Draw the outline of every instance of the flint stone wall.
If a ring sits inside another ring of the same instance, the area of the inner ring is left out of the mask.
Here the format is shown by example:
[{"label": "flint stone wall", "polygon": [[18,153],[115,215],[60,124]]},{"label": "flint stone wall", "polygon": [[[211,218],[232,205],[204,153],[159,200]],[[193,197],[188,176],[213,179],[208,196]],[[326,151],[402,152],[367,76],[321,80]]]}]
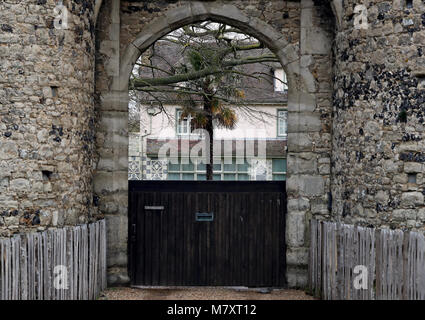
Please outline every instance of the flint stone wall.
[{"label": "flint stone wall", "polygon": [[253,0],[179,1],[64,0],[69,12],[69,29],[54,28],[56,1],[50,0],[0,1],[0,235],[9,236],[16,232],[84,223],[99,215],[105,215],[108,229],[108,270],[110,283],[127,283],[128,134],[127,130],[128,74],[135,60],[152,42],[173,29],[196,20],[214,19],[231,24],[255,35],[280,57],[289,80],[288,111],[288,201],[287,234],[288,284],[293,287],[306,285],[309,240],[307,223],[311,217],[375,226],[423,229],[425,220],[424,189],[425,147],[423,133],[425,73],[424,67],[425,21],[424,0],[413,0],[411,9],[403,0],[362,2],[367,11],[368,29],[356,29],[354,23],[359,15],[354,0],[274,1]]}]

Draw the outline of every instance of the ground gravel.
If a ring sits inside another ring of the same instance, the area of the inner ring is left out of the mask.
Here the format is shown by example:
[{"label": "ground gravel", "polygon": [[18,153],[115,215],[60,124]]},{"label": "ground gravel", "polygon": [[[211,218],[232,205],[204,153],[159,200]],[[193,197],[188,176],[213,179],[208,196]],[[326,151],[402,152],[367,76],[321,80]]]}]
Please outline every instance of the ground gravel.
[{"label": "ground gravel", "polygon": [[145,289],[122,287],[116,288],[109,288],[102,293],[100,299],[103,300],[314,300],[313,296],[307,295],[304,291],[296,290],[284,290],[278,289],[272,290],[268,293],[261,292],[262,290],[249,289],[219,288],[202,287],[177,289],[174,288],[166,289],[153,288]]}]

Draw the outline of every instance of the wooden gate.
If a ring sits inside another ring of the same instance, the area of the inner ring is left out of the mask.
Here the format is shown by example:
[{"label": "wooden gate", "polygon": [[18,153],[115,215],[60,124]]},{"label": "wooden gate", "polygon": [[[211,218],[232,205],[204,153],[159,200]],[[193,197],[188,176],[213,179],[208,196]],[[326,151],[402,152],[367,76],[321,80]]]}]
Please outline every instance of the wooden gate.
[{"label": "wooden gate", "polygon": [[286,199],[285,182],[278,181],[129,181],[129,262],[132,285],[143,286],[237,286],[260,287],[284,287],[286,263],[285,234]]}]

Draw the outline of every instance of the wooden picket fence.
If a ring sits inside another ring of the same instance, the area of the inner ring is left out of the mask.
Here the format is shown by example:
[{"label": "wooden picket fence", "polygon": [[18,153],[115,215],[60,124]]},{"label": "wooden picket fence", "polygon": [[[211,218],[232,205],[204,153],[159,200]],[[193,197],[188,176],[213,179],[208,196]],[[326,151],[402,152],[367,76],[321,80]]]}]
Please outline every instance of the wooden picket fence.
[{"label": "wooden picket fence", "polygon": [[[316,296],[328,300],[421,300],[425,299],[425,238],[423,233],[417,232],[359,227],[340,223],[319,221],[312,219],[310,225],[311,237],[309,271],[309,286],[312,293]],[[362,284],[358,277],[362,273],[367,273],[367,286],[356,289],[353,283]],[[355,271],[356,266],[365,266],[367,270],[360,267]]]},{"label": "wooden picket fence", "polygon": [[11,238],[0,238],[0,300],[81,300],[96,299],[106,287],[106,229],[104,219],[91,224],[57,229],[52,229],[42,232],[23,234],[17,235]]}]

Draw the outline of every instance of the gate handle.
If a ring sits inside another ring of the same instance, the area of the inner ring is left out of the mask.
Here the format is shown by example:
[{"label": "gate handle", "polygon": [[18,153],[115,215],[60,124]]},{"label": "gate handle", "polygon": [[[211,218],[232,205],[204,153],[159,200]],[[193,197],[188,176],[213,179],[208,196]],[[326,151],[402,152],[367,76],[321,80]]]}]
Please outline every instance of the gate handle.
[{"label": "gate handle", "polygon": [[147,210],[164,210],[164,206],[145,206],[144,209]]}]

